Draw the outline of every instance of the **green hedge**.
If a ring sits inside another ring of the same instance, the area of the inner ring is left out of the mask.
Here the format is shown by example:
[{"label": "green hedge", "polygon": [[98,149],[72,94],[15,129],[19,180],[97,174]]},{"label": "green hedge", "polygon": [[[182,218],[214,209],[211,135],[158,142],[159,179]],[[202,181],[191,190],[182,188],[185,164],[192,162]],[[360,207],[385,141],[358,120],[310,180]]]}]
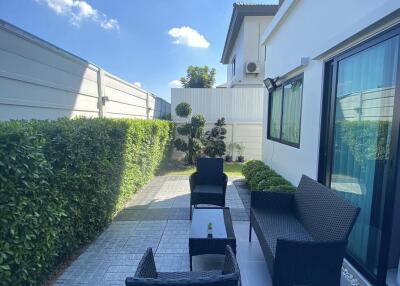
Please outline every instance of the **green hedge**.
[{"label": "green hedge", "polygon": [[252,160],[245,163],[242,169],[242,172],[251,190],[256,191],[287,191],[289,192],[297,190],[290,183],[261,161],[257,160]]},{"label": "green hedge", "polygon": [[41,283],[60,261],[73,251],[95,238],[111,220],[132,194],[149,181],[169,151],[174,127],[171,122],[156,120],[141,120],[83,119],[73,120],[63,119],[52,121],[18,121],[0,122],[0,285],[36,285]]}]

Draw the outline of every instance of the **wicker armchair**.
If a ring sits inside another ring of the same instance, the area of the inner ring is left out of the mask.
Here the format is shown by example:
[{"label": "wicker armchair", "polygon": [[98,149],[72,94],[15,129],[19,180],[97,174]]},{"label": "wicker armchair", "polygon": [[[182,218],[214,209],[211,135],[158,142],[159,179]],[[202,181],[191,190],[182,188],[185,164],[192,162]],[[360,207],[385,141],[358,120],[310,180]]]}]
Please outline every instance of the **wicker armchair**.
[{"label": "wicker armchair", "polygon": [[190,219],[192,219],[192,206],[200,204],[208,204],[225,207],[225,197],[228,179],[228,177],[223,172],[223,158],[199,158],[197,161],[197,171],[191,175],[189,179],[191,192],[190,197]]},{"label": "wicker armchair", "polygon": [[152,249],[148,248],[141,260],[135,273],[134,277],[127,277],[125,281],[125,286],[165,286],[169,285],[178,286],[182,285],[201,286],[235,286],[240,285],[240,273],[238,265],[232,250],[228,245],[225,254],[225,261],[223,271],[192,272],[157,272]]},{"label": "wicker armchair", "polygon": [[276,192],[252,192],[251,197],[250,227],[249,238],[251,242],[251,231],[252,227],[257,235],[273,280],[273,286],[284,285],[340,285],[341,269],[348,237],[360,210],[343,199],[330,189],[308,177],[303,175],[296,192],[292,193]]}]

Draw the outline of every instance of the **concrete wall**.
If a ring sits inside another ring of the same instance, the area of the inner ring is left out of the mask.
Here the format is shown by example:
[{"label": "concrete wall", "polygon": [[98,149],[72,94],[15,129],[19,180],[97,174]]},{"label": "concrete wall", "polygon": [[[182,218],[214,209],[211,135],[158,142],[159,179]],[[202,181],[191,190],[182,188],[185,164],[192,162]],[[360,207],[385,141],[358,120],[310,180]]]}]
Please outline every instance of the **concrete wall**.
[{"label": "concrete wall", "polygon": [[[230,56],[230,63],[227,67],[227,79],[228,87],[262,87],[262,81],[264,78],[264,67],[265,53],[264,48],[261,44],[262,36],[263,32],[267,26],[272,20],[273,16],[245,16],[241,27]],[[260,63],[260,74],[246,74],[245,64],[250,61],[254,61]],[[235,76],[233,76],[233,72],[232,63],[234,58],[236,58],[236,69]]]},{"label": "concrete wall", "polygon": [[[210,130],[218,118],[225,117],[227,125],[226,145],[232,142],[242,144],[245,148],[244,155],[246,159],[260,159],[261,157],[263,97],[264,88],[246,88],[200,89],[185,89],[177,88],[171,90],[171,100],[172,118],[174,122],[181,123],[185,122],[185,120],[177,116],[174,111],[176,106],[182,102],[188,102],[192,108],[192,115],[199,114],[203,114],[207,120],[206,129]],[[233,154],[235,158],[239,154],[234,150]]]},{"label": "concrete wall", "polygon": [[[273,78],[277,76],[288,78],[304,72],[300,144],[300,148],[295,148],[266,139],[267,115],[268,105],[267,94],[264,103],[264,128],[262,157],[265,162],[270,165],[286,178],[296,185],[302,174],[306,174],[313,178],[317,178],[322,95],[324,62],[329,58],[352,46],[384,29],[400,19],[388,15],[400,8],[400,1],[390,1],[356,0],[352,1],[340,0],[331,0],[327,1],[309,0],[294,1],[286,0],[275,17],[264,33],[264,38],[266,46],[265,77]],[[372,26],[377,20],[386,17],[387,21]],[[308,63],[303,58],[309,58]]]},{"label": "concrete wall", "polygon": [[[56,47],[32,35],[4,22],[0,21],[0,120],[17,119],[54,119],[60,117],[73,117],[77,116],[100,117],[150,118],[157,117],[165,113],[170,113],[169,103],[159,99],[147,91],[125,81],[78,57]],[[104,96],[104,104],[100,98]]]}]

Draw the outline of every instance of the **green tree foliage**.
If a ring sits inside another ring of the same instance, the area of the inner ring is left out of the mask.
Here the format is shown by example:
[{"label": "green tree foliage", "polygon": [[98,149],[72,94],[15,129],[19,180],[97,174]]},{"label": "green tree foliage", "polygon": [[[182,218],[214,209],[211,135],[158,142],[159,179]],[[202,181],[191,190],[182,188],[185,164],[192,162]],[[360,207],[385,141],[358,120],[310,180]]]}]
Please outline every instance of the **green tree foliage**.
[{"label": "green tree foliage", "polygon": [[213,128],[205,133],[204,144],[204,152],[207,156],[212,157],[220,156],[218,157],[220,157],[224,155],[226,150],[226,146],[224,142],[225,136],[227,132],[226,128],[223,126],[227,125],[225,123],[225,118],[223,117],[219,119],[218,119]]},{"label": "green tree foliage", "polygon": [[180,80],[184,88],[210,88],[214,86],[215,80],[216,71],[214,68],[210,69],[206,66],[202,67],[196,66],[189,66],[187,70],[187,74],[186,77],[182,77]]},{"label": "green tree foliage", "polygon": [[[185,153],[186,155],[186,160],[188,164],[194,164],[196,160],[200,155],[203,147],[202,139],[204,131],[205,121],[206,123],[204,116],[200,114],[192,116],[191,121],[177,127],[177,132],[181,137],[185,136],[188,139],[178,138],[174,141],[174,145],[176,149]],[[178,104],[175,110],[177,115],[183,118],[187,118],[191,113],[191,108],[189,104],[185,102],[181,102],[183,103]]]},{"label": "green tree foliage", "polygon": [[18,121],[0,122],[0,285],[40,285],[51,271],[69,254],[97,236],[111,220],[131,195],[149,181],[160,164],[169,152],[169,147],[172,136],[173,126],[171,122],[158,120],[98,119],[81,119],[74,120],[62,119],[54,121]]}]

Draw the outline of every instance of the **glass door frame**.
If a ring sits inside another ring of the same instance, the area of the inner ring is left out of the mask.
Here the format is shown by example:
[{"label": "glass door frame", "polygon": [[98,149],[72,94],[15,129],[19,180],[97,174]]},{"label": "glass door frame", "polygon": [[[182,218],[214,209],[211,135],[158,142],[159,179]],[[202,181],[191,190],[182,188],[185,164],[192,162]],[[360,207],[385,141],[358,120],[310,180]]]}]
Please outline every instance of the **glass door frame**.
[{"label": "glass door frame", "polygon": [[[330,187],[331,175],[332,171],[333,157],[336,97],[336,92],[339,61],[344,59],[397,35],[400,35],[400,24],[344,52],[325,62],[324,71],[323,94],[321,119],[319,160],[318,173],[318,181]],[[350,254],[346,252],[346,259],[367,279],[375,285],[386,285],[386,277],[388,265],[388,260],[394,205],[394,201],[396,186],[396,176],[399,175],[398,160],[399,149],[400,117],[400,50],[399,52],[397,67],[397,74],[393,113],[389,159],[389,169],[388,174],[385,179],[386,185],[382,192],[384,196],[380,198],[383,202],[383,218],[381,242],[379,246],[378,268],[376,275],[368,270],[368,269]]]}]

